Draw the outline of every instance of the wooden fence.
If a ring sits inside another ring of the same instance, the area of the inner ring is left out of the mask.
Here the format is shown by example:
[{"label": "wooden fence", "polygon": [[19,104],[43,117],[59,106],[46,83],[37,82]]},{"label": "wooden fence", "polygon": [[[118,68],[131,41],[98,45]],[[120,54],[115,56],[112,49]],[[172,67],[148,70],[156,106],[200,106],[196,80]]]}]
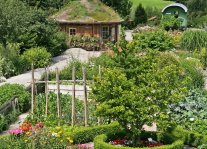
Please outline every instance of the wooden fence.
[{"label": "wooden fence", "polygon": [[7,115],[11,110],[14,111],[18,109],[18,98],[17,97],[13,97],[13,98],[6,102],[2,105],[1,104],[0,110],[0,114],[5,115]]},{"label": "wooden fence", "polygon": [[[35,111],[36,107],[36,84],[45,84],[45,99],[46,97],[45,104],[45,114],[47,117],[48,113],[48,101],[49,103],[48,97],[49,93],[49,89],[48,87],[50,83],[56,84],[57,96],[56,102],[57,104],[57,116],[59,120],[61,116],[61,105],[60,96],[61,92],[60,85],[62,83],[72,83],[72,90],[70,89],[68,89],[68,91],[72,91],[72,102],[71,121],[71,125],[74,126],[76,122],[75,118],[76,116],[75,110],[76,98],[76,88],[75,88],[77,83],[81,83],[83,84],[84,100],[84,123],[87,128],[88,124],[88,120],[89,118],[88,109],[88,100],[87,91],[88,93],[87,86],[88,82],[93,82],[93,80],[87,80],[86,77],[86,70],[83,66],[82,69],[82,73],[83,79],[81,80],[76,80],[76,71],[75,66],[73,66],[72,71],[72,80],[61,80],[59,79],[60,73],[58,68],[57,67],[55,71],[56,73],[56,80],[54,81],[49,81],[49,71],[46,67],[45,70],[45,80],[43,81],[37,81],[35,80],[34,69],[32,65],[32,72],[31,91],[31,96],[32,94],[31,103],[31,114],[33,115]],[[101,76],[101,68],[99,65],[99,73]],[[99,123],[100,119],[98,117],[98,125]],[[60,125],[60,122],[58,122],[58,125]]]}]

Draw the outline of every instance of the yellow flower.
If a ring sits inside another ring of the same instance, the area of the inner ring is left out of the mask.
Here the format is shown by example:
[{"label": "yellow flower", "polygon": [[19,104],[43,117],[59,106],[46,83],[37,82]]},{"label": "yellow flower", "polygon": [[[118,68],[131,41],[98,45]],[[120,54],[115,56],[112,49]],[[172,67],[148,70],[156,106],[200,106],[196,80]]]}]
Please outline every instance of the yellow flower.
[{"label": "yellow flower", "polygon": [[63,140],[59,141],[62,142],[63,142]]},{"label": "yellow flower", "polygon": [[58,126],[55,127],[56,130],[60,130],[62,128]]},{"label": "yellow flower", "polygon": [[67,140],[70,142],[68,143],[73,143],[73,140],[69,137],[67,137]]},{"label": "yellow flower", "polygon": [[26,142],[28,142],[28,140],[23,140]]}]

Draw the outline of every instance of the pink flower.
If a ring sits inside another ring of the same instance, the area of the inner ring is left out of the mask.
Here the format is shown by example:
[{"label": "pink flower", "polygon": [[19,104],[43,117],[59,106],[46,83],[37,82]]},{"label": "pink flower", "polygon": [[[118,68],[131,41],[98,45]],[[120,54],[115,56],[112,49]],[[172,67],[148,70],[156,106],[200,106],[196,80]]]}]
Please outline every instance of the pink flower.
[{"label": "pink flower", "polygon": [[9,130],[8,132],[11,134],[18,135],[23,134],[23,132],[20,128],[16,128],[16,129]]},{"label": "pink flower", "polygon": [[94,146],[91,144],[79,144],[77,145],[78,149],[94,149]]}]

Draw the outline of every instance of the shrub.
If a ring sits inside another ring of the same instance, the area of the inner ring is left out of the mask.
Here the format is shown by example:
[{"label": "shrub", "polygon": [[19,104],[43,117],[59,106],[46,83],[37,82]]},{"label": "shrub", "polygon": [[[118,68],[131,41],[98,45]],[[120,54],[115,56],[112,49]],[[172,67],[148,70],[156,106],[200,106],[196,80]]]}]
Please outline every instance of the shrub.
[{"label": "shrub", "polygon": [[174,47],[173,42],[173,40],[171,36],[166,33],[162,31],[154,31],[152,32],[146,32],[134,35],[134,40],[131,42],[130,47],[138,51],[140,50],[144,50],[149,48],[152,49],[156,49],[160,51],[163,51],[170,50]]},{"label": "shrub", "polygon": [[178,139],[184,140],[182,141],[187,145],[194,146],[196,147],[203,144],[206,144],[207,140],[207,135],[203,135],[198,133],[186,130],[182,129],[184,128],[178,127],[174,129],[171,133],[172,135]]},{"label": "shrub", "polygon": [[28,91],[26,91],[26,90],[23,86],[16,84],[6,84],[1,86],[0,87],[0,105],[1,105],[8,101],[15,96],[18,98],[19,105],[20,111],[20,112],[24,112],[28,110],[30,108],[29,104],[30,106],[30,95]]},{"label": "shrub", "polygon": [[38,68],[47,66],[49,63],[51,58],[51,54],[47,52],[48,51],[44,48],[37,47],[39,48],[32,48],[26,51],[25,51],[21,57],[23,64],[25,64],[27,69],[30,69],[32,64],[34,65],[34,68]]},{"label": "shrub", "polygon": [[117,133],[118,132],[122,130],[120,126],[117,122],[114,122],[108,125],[104,125],[91,127],[85,128],[84,127],[80,129],[81,128],[77,128],[77,129],[73,131],[71,135],[73,140],[74,140],[74,143],[84,143],[88,142],[93,141],[93,140],[96,136],[104,133],[109,134]]},{"label": "shrub", "polygon": [[[119,147],[106,143],[105,141],[107,141],[107,139],[108,139],[106,135],[102,134],[103,135],[96,136],[95,140],[94,138],[94,143],[95,149],[148,149],[148,147],[140,148],[122,147],[119,146]],[[183,141],[179,140],[175,141],[172,144],[159,147],[153,147],[153,149],[183,149]]]},{"label": "shrub", "polygon": [[207,48],[207,32],[203,30],[188,30],[184,32],[181,38],[181,44],[182,48],[188,50],[192,51],[198,49],[196,50],[201,50],[203,48]]},{"label": "shrub", "polygon": [[160,22],[161,27],[167,31],[171,30],[169,29],[176,30],[180,27],[180,23],[179,19],[174,17],[174,16],[169,15],[165,15],[161,20],[161,24]]}]

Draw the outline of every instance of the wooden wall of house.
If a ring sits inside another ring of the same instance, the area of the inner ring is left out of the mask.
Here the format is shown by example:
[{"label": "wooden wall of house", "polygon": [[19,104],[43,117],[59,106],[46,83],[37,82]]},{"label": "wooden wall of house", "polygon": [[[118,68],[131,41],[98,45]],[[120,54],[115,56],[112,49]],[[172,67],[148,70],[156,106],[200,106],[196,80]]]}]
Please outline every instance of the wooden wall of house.
[{"label": "wooden wall of house", "polygon": [[115,33],[114,40],[116,41],[118,40],[119,30],[119,25],[113,24],[105,25],[97,24],[99,25],[95,24],[96,25],[90,24],[78,25],[64,24],[60,24],[61,30],[64,31],[69,34],[69,29],[71,28],[75,28],[76,30],[76,35],[82,35],[91,36],[100,37],[101,39],[102,35],[102,27],[104,26],[108,26],[112,28],[114,28]]}]

